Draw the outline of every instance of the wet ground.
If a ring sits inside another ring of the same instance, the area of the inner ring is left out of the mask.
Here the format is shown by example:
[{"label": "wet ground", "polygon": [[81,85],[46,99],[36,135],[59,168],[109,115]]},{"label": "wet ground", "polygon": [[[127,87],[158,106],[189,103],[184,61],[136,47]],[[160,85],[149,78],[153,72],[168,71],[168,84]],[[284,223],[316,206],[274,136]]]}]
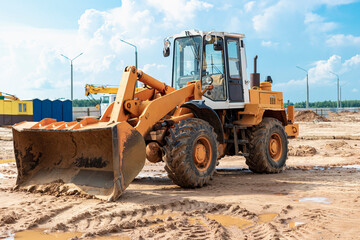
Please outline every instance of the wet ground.
[{"label": "wet ground", "polygon": [[358,127],[353,126],[351,132],[348,128],[349,123],[333,122],[319,123],[300,123],[302,130],[300,138],[289,142],[293,150],[287,162],[287,169],[279,174],[255,174],[248,170],[242,157],[227,157],[222,160],[211,184],[201,189],[183,189],[173,184],[166,176],[162,163],[148,164],[117,202],[110,203],[94,199],[86,199],[75,196],[56,196],[45,193],[35,193],[12,191],[16,178],[16,166],[9,160],[13,156],[7,140],[0,140],[5,149],[4,156],[0,162],[0,239],[78,239],[84,238],[107,239],[358,239],[360,232],[358,225],[358,217],[360,212],[360,143]]}]

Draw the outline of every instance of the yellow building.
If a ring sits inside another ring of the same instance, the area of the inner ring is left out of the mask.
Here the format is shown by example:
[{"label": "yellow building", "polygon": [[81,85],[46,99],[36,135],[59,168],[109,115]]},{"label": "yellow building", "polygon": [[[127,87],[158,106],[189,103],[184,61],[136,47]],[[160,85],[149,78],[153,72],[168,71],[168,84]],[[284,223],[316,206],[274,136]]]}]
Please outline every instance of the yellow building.
[{"label": "yellow building", "polygon": [[32,100],[23,100],[25,101],[17,100],[0,100],[0,125],[11,125],[24,121],[33,121],[33,104]]}]

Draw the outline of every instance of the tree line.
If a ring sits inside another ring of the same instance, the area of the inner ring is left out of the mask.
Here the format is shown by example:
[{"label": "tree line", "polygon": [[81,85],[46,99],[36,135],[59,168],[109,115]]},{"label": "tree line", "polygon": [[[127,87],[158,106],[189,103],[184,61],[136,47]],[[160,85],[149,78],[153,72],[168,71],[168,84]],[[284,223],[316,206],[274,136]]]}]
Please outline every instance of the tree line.
[{"label": "tree line", "polygon": [[[73,107],[94,107],[97,105],[95,104],[100,104],[100,100],[98,99],[76,99],[74,100],[73,101]],[[337,102],[335,101],[320,101],[316,102],[310,102],[309,105],[310,108],[336,108],[337,106]],[[346,101],[341,101],[341,106],[344,107],[360,107],[360,100],[344,100]],[[297,108],[304,108],[306,107],[306,103],[304,100],[303,102],[293,103],[290,102],[290,105],[294,105],[296,109]],[[287,107],[288,103],[284,103],[285,107]]]},{"label": "tree line", "polygon": [[73,103],[73,107],[94,107],[98,104],[100,104],[100,99],[76,99],[71,103]]},{"label": "tree line", "polygon": [[[310,102],[309,103],[309,107],[312,108],[336,108],[337,106],[337,101],[331,101],[330,100],[326,101]],[[341,107],[360,107],[360,100],[343,100],[345,101],[341,101]],[[295,108],[304,108],[306,107],[306,103],[304,100],[303,102],[293,103],[290,102],[290,105],[294,105]],[[288,103],[284,103],[285,107],[287,107]]]}]

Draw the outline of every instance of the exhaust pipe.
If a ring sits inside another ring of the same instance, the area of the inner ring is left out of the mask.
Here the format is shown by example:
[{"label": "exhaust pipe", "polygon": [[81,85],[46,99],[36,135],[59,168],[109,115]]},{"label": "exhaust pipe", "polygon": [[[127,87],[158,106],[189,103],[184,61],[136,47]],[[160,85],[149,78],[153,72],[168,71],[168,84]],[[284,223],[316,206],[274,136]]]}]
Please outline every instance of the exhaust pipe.
[{"label": "exhaust pipe", "polygon": [[260,75],[261,74],[257,73],[257,60],[258,56],[256,55],[254,58],[254,73],[251,73],[250,76],[250,86],[251,88],[256,87],[260,87]]}]

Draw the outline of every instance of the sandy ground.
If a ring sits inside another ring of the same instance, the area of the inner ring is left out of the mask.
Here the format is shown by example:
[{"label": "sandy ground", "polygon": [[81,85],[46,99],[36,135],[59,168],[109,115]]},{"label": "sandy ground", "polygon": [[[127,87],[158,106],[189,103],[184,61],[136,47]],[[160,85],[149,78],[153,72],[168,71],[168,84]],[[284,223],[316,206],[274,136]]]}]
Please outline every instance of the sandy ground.
[{"label": "sandy ground", "polygon": [[[360,189],[360,120],[348,121],[337,116],[330,122],[300,122],[300,138],[289,141],[290,150],[286,170],[279,174],[255,174],[247,169],[244,159],[240,157],[226,157],[221,160],[218,170],[211,184],[200,189],[183,189],[173,184],[166,176],[162,163],[152,165],[148,164],[139,176],[129,187],[117,202],[110,203],[94,199],[86,199],[73,196],[57,196],[15,191],[11,190],[17,177],[15,163],[0,163],[0,238],[9,238],[26,237],[20,239],[38,239],[42,235],[49,239],[73,239],[94,237],[98,239],[359,239]],[[0,134],[5,137],[0,139],[1,159],[13,158],[12,142],[8,140],[10,130],[0,128]]]}]

